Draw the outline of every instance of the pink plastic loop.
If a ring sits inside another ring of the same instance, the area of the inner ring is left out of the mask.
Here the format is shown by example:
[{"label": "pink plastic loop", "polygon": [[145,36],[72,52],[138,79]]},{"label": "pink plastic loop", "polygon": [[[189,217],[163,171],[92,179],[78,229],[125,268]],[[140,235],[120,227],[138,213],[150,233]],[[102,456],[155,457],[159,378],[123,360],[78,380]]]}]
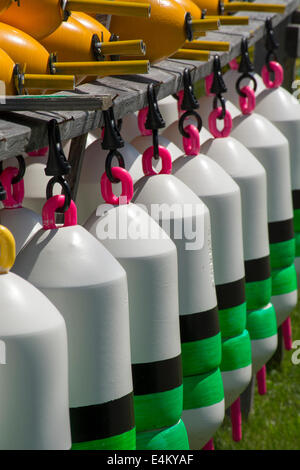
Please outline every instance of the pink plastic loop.
[{"label": "pink plastic loop", "polygon": [[152,165],[152,161],[154,154],[154,146],[150,146],[144,153],[142,159],[142,164],[144,173],[146,176],[150,176],[160,174],[170,174],[172,171],[172,158],[170,152],[164,147],[158,145],[159,155],[162,161],[162,168],[159,173],[155,172]]},{"label": "pink plastic loop", "polygon": [[[65,201],[65,195],[56,195],[47,200],[43,207],[42,211],[42,215],[43,225],[44,230],[47,230],[61,228],[56,225],[55,220],[55,211],[63,206]],[[65,227],[77,225],[77,209],[74,201],[71,201],[70,207],[64,214],[64,223],[63,227]]]},{"label": "pink plastic loop", "polygon": [[50,147],[45,147],[43,148],[35,151],[29,152],[28,151],[28,156],[33,157],[43,157],[47,155],[49,148]]},{"label": "pink plastic loop", "polygon": [[24,197],[24,181],[23,179],[17,183],[13,185],[12,180],[18,175],[19,171],[17,167],[8,167],[1,173],[0,180],[6,192],[6,198],[3,202],[4,207],[8,209],[12,209],[21,208]]},{"label": "pink plastic loop", "polygon": [[237,442],[241,441],[242,437],[242,418],[240,404],[240,397],[238,397],[235,402],[231,405],[230,411],[232,428],[232,437],[235,442]]},{"label": "pink plastic loop", "polygon": [[265,365],[257,372],[256,376],[258,388],[258,392],[260,395],[264,395],[267,393],[266,378],[266,367]]},{"label": "pink plastic loop", "polygon": [[261,71],[262,78],[264,83],[267,88],[277,88],[282,84],[284,75],[282,66],[277,62],[273,61],[269,61],[269,67],[271,68],[274,73],[274,81],[271,81],[269,71],[266,65],[262,68],[262,73]]},{"label": "pink plastic loop", "polygon": [[209,116],[208,123],[209,121],[209,129],[212,135],[216,138],[221,138],[228,137],[230,134],[232,127],[232,119],[230,114],[228,110],[226,110],[224,120],[224,126],[222,131],[218,130],[217,125],[217,119],[222,113],[222,108],[218,107],[211,112]]},{"label": "pink plastic loop", "polygon": [[148,111],[148,107],[141,109],[138,114],[138,127],[141,133],[141,135],[146,136],[152,135],[152,131],[148,129],[145,128],[145,125],[147,117]]},{"label": "pink plastic loop", "polygon": [[191,156],[198,155],[200,151],[200,134],[197,128],[193,125],[187,125],[184,129],[189,135],[191,137],[187,138],[183,136],[183,145],[185,153],[185,154]]},{"label": "pink plastic loop", "polygon": [[112,188],[112,184],[107,175],[103,173],[100,184],[101,186],[101,191],[103,199],[109,204],[116,205],[124,204],[124,203],[128,204],[132,200],[133,194],[133,182],[131,176],[128,171],[120,167],[114,167],[110,169],[114,178],[118,179],[122,184],[122,192],[120,197],[113,194]]},{"label": "pink plastic loop", "polygon": [[177,108],[178,106],[178,112],[179,118],[185,111],[181,109],[181,107],[184,95],[184,90],[180,90],[182,91],[179,91],[177,95],[178,97]]},{"label": "pink plastic loop", "polygon": [[239,90],[247,95],[246,97],[241,96],[239,97],[240,107],[243,114],[243,115],[247,115],[251,114],[254,110],[256,105],[256,99],[254,90],[248,86],[245,86]]},{"label": "pink plastic loop", "polygon": [[285,349],[288,351],[292,349],[292,332],[291,321],[291,317],[288,317],[282,324],[282,333],[284,341]]},{"label": "pink plastic loop", "polygon": [[202,449],[203,450],[215,450],[214,447],[214,443],[213,438],[209,440]]},{"label": "pink plastic loop", "polygon": [[234,59],[230,61],[229,64],[230,68],[233,70],[238,70],[239,66],[239,65],[236,59]]},{"label": "pink plastic loop", "polygon": [[206,95],[209,96],[214,96],[210,91],[213,83],[214,75],[213,73],[205,77],[205,87]]}]

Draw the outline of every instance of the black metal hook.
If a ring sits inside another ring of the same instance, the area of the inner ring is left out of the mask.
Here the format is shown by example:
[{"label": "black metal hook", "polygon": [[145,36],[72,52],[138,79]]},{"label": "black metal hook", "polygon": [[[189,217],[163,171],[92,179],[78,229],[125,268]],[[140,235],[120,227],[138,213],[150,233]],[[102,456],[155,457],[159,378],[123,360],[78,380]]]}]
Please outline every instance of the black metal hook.
[{"label": "black metal hook", "polygon": [[48,127],[49,153],[47,165],[44,171],[47,176],[61,176],[69,174],[71,170],[71,166],[65,156],[62,145],[59,127],[57,122],[55,119],[49,120]]},{"label": "black metal hook", "polygon": [[147,93],[148,107],[148,111],[147,118],[145,124],[145,128],[149,130],[157,130],[165,127],[165,122],[159,110],[156,94],[155,92],[153,83],[152,83],[148,85]]},{"label": "black metal hook", "polygon": [[221,120],[225,118],[226,110],[226,105],[225,98],[220,94],[214,97],[213,103],[213,107],[215,110],[218,106],[218,100],[219,100],[221,105],[222,111],[222,113],[216,118],[219,120]]},{"label": "black metal hook", "polygon": [[277,56],[275,50],[279,48],[279,44],[276,39],[272,24],[272,18],[268,17],[265,22],[266,36],[265,45],[266,51],[267,49],[266,60],[265,58],[266,65],[270,73],[272,73],[273,72],[269,65],[269,63],[272,59],[277,61]]},{"label": "black metal hook", "polygon": [[180,117],[178,127],[179,125],[179,130],[182,136],[189,138],[190,136],[184,129],[184,122],[187,117],[191,116],[195,117],[195,118],[197,122],[197,128],[199,132],[201,131],[202,127],[202,120],[200,116],[197,112],[193,111],[187,111]]},{"label": "black metal hook", "polygon": [[72,200],[70,187],[67,181],[61,176],[54,176],[54,177],[50,179],[47,185],[46,190],[46,196],[47,200],[51,198],[53,195],[53,189],[55,184],[58,183],[62,188],[64,196],[65,194],[65,199],[64,204],[61,208],[57,209],[56,212],[61,213],[65,213],[70,208],[71,202]]},{"label": "black metal hook", "polygon": [[114,178],[111,171],[112,165],[112,161],[115,156],[118,159],[119,167],[125,169],[125,163],[124,159],[122,155],[119,151],[115,149],[116,150],[111,150],[108,154],[105,163],[105,171],[108,178],[112,183],[118,183],[120,179]]},{"label": "black metal hook", "polygon": [[119,131],[118,126],[115,120],[113,109],[112,106],[109,110],[103,111],[104,125],[104,135],[102,143],[102,148],[105,150],[113,150],[124,147],[125,144],[123,140]]},{"label": "black metal hook", "polygon": [[185,111],[191,111],[199,108],[199,104],[197,98],[195,97],[193,84],[192,81],[190,70],[187,68],[185,68],[183,74],[184,91],[183,98],[181,105],[181,109]]},{"label": "black metal hook", "polygon": [[227,92],[227,88],[224,81],[222,74],[221,64],[220,61],[220,57],[217,55],[214,56],[213,67],[213,73],[214,77],[213,78],[213,82],[211,87],[210,92],[217,95]]},{"label": "black metal hook", "polygon": [[242,38],[241,45],[241,60],[238,71],[242,74],[238,79],[236,83],[236,90],[239,96],[246,97],[247,95],[241,90],[240,86],[243,79],[247,78],[251,80],[253,84],[253,90],[256,91],[257,87],[257,82],[253,74],[254,70],[254,67],[252,63],[249,55],[248,46],[248,42],[247,38]]},{"label": "black metal hook", "polygon": [[12,184],[16,184],[20,182],[23,178],[25,174],[26,169],[25,160],[23,156],[22,155],[18,155],[16,158],[18,161],[19,169],[18,173],[12,180]]}]

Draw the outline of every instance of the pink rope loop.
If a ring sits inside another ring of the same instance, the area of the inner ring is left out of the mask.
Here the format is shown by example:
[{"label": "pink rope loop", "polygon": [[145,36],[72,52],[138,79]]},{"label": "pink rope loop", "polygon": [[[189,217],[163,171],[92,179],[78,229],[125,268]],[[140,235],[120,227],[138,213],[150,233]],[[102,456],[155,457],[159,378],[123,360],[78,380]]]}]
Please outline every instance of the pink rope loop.
[{"label": "pink rope loop", "polygon": [[138,114],[138,127],[140,131],[141,135],[146,136],[152,135],[152,131],[148,129],[145,128],[145,125],[147,117],[148,111],[148,107],[141,109]]},{"label": "pink rope loop", "polygon": [[206,95],[209,96],[213,96],[213,95],[210,91],[213,83],[214,75],[213,73],[205,77],[205,87]]},{"label": "pink rope loop", "polygon": [[202,449],[203,450],[215,450],[214,447],[214,443],[213,438],[209,440]]},{"label": "pink rope loop", "polygon": [[250,114],[254,111],[256,104],[256,99],[254,90],[248,86],[245,86],[239,90],[247,95],[246,97],[241,96],[239,97],[240,107],[243,114],[244,115],[246,115]]},{"label": "pink rope loop", "polygon": [[[55,211],[63,206],[65,201],[65,195],[57,195],[50,197],[44,205],[42,210],[42,214],[43,226],[44,230],[59,229],[55,222]],[[77,209],[75,204],[72,199],[69,209],[64,213],[64,223],[63,227],[65,227],[77,225]]]},{"label": "pink rope loop", "polygon": [[209,116],[208,123],[209,121],[209,129],[212,135],[216,138],[221,138],[228,137],[231,131],[232,127],[232,119],[230,114],[228,110],[226,110],[224,120],[224,125],[223,130],[219,131],[217,127],[217,119],[222,113],[222,108],[218,107],[211,112]]},{"label": "pink rope loop", "polygon": [[234,59],[230,61],[229,64],[230,68],[233,70],[238,70],[239,66],[239,65],[236,59]]},{"label": "pink rope loop", "polygon": [[232,437],[235,442],[239,442],[242,438],[242,418],[240,404],[240,397],[238,397],[235,402],[231,405],[230,410],[231,414],[232,432]]},{"label": "pink rope loop", "polygon": [[46,156],[49,149],[48,147],[44,147],[44,148],[34,151],[30,152],[28,152],[28,156],[33,157],[42,157]]},{"label": "pink rope loop", "polygon": [[288,351],[292,349],[292,334],[291,317],[288,317],[282,324],[282,332],[284,341],[285,349]]},{"label": "pink rope loop", "polygon": [[187,125],[184,129],[189,135],[191,137],[187,138],[183,136],[183,145],[185,153],[185,154],[191,156],[198,155],[200,151],[200,134],[197,128],[193,125]]},{"label": "pink rope loop", "polygon": [[129,172],[124,169],[120,167],[112,167],[111,170],[113,177],[119,180],[122,184],[122,192],[120,197],[116,196],[112,190],[112,184],[108,177],[107,177],[106,173],[103,173],[100,184],[101,186],[101,191],[103,199],[109,204],[118,205],[126,203],[128,204],[132,200],[133,194],[133,183],[132,178]]},{"label": "pink rope loop", "polygon": [[10,209],[21,208],[24,197],[24,181],[23,179],[17,183],[13,185],[12,180],[18,175],[19,171],[17,167],[8,167],[1,173],[0,180],[6,192],[6,198],[3,202],[4,208]]},{"label": "pink rope loop", "polygon": [[154,154],[154,146],[150,146],[144,153],[142,159],[142,164],[144,173],[146,176],[150,176],[160,174],[170,174],[172,171],[172,158],[170,152],[164,147],[158,146],[159,151],[159,155],[162,161],[162,168],[159,173],[155,172],[152,166],[152,161]]},{"label": "pink rope loop", "polygon": [[269,71],[266,65],[262,68],[262,73],[261,71],[262,78],[264,83],[267,88],[277,88],[282,84],[283,80],[283,68],[278,62],[272,61],[269,62],[269,67],[271,68],[274,73],[274,81],[271,81]]},{"label": "pink rope loop", "polygon": [[256,376],[258,388],[258,392],[260,395],[264,395],[267,393],[266,376],[266,367],[265,365],[257,372]]}]

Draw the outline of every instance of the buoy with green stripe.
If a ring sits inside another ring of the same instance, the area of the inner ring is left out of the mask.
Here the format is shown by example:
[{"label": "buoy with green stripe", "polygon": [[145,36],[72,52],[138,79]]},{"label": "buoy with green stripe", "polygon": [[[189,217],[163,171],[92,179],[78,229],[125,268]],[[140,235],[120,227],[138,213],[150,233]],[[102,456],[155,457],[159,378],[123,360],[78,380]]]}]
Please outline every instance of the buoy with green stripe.
[{"label": "buoy with green stripe", "polygon": [[[250,335],[252,348],[252,371],[253,377],[273,355],[277,347],[277,327],[275,310],[270,302],[272,289],[267,211],[267,187],[266,172],[263,166],[247,148],[233,137],[215,138],[211,137],[207,139],[202,139],[202,152],[207,155],[220,165],[233,179],[238,184],[241,193],[242,213],[243,241],[246,288],[247,314],[247,329]],[[211,98],[201,98],[200,101],[203,114],[211,108]]]},{"label": "buoy with green stripe", "polygon": [[156,175],[151,165],[153,153],[153,147],[143,153],[143,167],[146,175],[135,184],[134,202],[145,205],[147,209],[169,235],[177,247],[178,259],[180,328],[183,370],[183,409],[182,418],[187,430],[190,448],[199,449],[203,447],[222,423],[224,416],[224,395],[221,375],[219,367],[221,360],[221,344],[213,270],[210,236],[210,216],[207,208],[199,198],[182,182],[170,174],[172,167],[172,158],[166,149],[159,147],[162,170]]},{"label": "buoy with green stripe", "polygon": [[[174,243],[155,221],[143,208],[130,202],[130,194],[125,204],[120,198],[107,210],[107,205],[100,205],[84,225],[115,257],[126,271],[128,280],[132,367],[135,417],[138,450],[189,450],[187,433],[181,418],[183,403],[182,365],[179,320],[177,251]],[[108,203],[111,201],[103,190],[102,196]],[[119,169],[122,175],[126,170]],[[102,180],[108,177],[103,173]],[[110,229],[108,234],[106,228]]]},{"label": "buoy with green stripe", "polygon": [[[77,224],[76,215],[76,207],[73,200],[64,215],[65,222],[63,226],[55,224],[55,211],[64,205],[66,196],[60,195],[49,198],[43,209],[43,227],[29,242],[18,255],[13,271],[26,279],[47,296],[63,315],[67,326],[69,363],[69,397],[72,445],[72,449],[119,450],[134,450],[136,446],[136,435],[133,405],[133,390],[131,368],[127,279],[124,269],[105,247],[85,229]],[[56,431],[60,429],[60,420],[56,420]]]},{"label": "buoy with green stripe", "polygon": [[15,259],[15,242],[12,234],[7,228],[0,225],[0,284],[1,300],[0,323],[0,361],[1,365],[0,384],[0,450],[69,450],[71,446],[68,394],[68,362],[66,326],[63,317],[51,302],[41,292],[28,282],[10,271]]},{"label": "buoy with green stripe", "polygon": [[[266,171],[267,179],[268,223],[272,282],[272,295],[271,300],[276,312],[278,327],[284,322],[297,304],[297,277],[294,263],[295,251],[295,243],[293,223],[293,208],[292,204],[289,147],[286,137],[266,118],[256,113],[243,115],[231,102],[227,102],[227,107],[233,118],[232,136],[241,142],[251,151],[264,167]],[[226,83],[231,81],[227,79]]]}]

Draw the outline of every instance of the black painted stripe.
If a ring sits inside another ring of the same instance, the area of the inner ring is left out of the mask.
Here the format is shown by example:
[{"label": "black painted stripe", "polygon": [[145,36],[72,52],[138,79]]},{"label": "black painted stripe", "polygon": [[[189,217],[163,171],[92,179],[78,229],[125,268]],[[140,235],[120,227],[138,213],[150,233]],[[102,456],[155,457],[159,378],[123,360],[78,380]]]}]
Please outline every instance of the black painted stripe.
[{"label": "black painted stripe", "polygon": [[246,301],[245,286],[245,277],[236,281],[220,285],[216,285],[216,290],[219,310],[221,310],[233,307],[240,305]]},{"label": "black painted stripe", "polygon": [[270,256],[268,255],[259,259],[246,260],[244,264],[245,266],[245,274],[246,282],[253,282],[262,281],[268,279],[271,275]]},{"label": "black painted stripe", "polygon": [[180,323],[181,343],[189,342],[201,340],[214,336],[220,332],[219,322],[218,309],[217,306],[212,309],[202,312],[193,314],[185,315],[180,315]]},{"label": "black painted stripe", "polygon": [[182,365],[181,354],[178,356],[170,359],[148,363],[132,364],[133,383],[134,395],[142,395],[162,392],[174,389],[182,384]]},{"label": "black painted stripe", "polygon": [[293,238],[294,238],[294,230],[293,219],[289,219],[281,221],[268,223],[269,237],[269,241],[272,245],[272,243],[277,243],[289,240]]},{"label": "black painted stripe", "polygon": [[296,209],[300,209],[300,189],[296,190],[292,190],[293,208]]},{"label": "black painted stripe", "polygon": [[135,426],[134,416],[133,393],[132,392],[125,396],[115,400],[101,404],[75,408],[70,408],[70,417],[72,441],[74,443],[102,439],[121,434],[130,430]]}]

